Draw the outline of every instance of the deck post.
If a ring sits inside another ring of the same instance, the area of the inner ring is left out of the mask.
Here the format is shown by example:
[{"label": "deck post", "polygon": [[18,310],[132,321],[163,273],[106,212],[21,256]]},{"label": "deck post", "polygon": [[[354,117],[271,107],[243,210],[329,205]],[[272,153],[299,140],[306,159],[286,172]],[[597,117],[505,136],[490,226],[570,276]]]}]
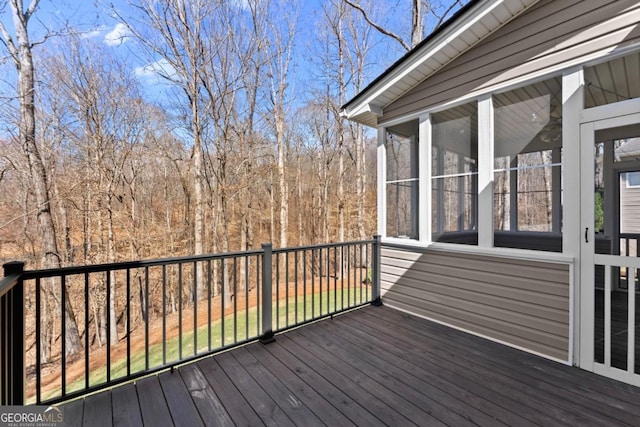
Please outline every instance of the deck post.
[{"label": "deck post", "polygon": [[[0,337],[0,405],[23,405],[25,393],[25,346],[24,323],[24,307],[25,303],[23,282],[21,276],[24,270],[24,262],[10,262],[3,265],[5,282],[3,285],[7,285],[8,289],[0,289]],[[10,280],[12,275],[15,280]]]},{"label": "deck post", "polygon": [[372,271],[372,298],[371,305],[376,306],[382,306],[381,293],[380,281],[381,257],[381,235],[375,235],[374,238],[373,248]]},{"label": "deck post", "polygon": [[262,265],[262,334],[259,341],[263,344],[267,344],[275,341],[272,325],[272,301],[273,297],[272,292],[272,243],[265,243],[261,245],[263,250]]}]

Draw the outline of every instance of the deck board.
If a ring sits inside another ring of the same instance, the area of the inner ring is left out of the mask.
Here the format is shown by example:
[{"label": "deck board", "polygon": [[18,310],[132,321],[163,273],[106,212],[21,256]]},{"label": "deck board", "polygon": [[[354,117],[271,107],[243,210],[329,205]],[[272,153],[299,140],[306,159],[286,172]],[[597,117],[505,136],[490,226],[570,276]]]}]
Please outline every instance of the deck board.
[{"label": "deck board", "polygon": [[[604,378],[576,369],[567,369],[561,364],[537,357],[509,347],[502,347],[499,357],[492,353],[495,343],[467,334],[453,334],[454,340],[448,338],[453,330],[442,325],[432,324],[427,328],[411,328],[412,324],[424,326],[424,322],[414,322],[417,318],[410,316],[404,316],[397,312],[393,312],[383,318],[387,321],[395,320],[394,327],[407,326],[409,330],[401,335],[407,339],[406,343],[425,341],[440,344],[429,346],[435,360],[460,360],[460,367],[467,366],[470,372],[483,374],[485,380],[495,382],[508,389],[510,394],[520,395],[521,399],[531,406],[536,405],[540,411],[553,412],[554,417],[582,422],[600,422],[603,417],[632,425],[638,425],[638,401],[625,403],[618,401],[626,395],[620,391],[631,390],[631,396],[638,396],[638,388],[614,381],[603,381]],[[578,387],[589,376],[596,386],[587,392]],[[610,396],[609,403],[604,405],[595,403],[603,392]],[[572,381],[556,378],[552,373],[562,371],[570,375]],[[538,394],[536,399],[529,399],[532,393]],[[382,319],[378,316],[374,316],[375,322]],[[625,411],[615,410],[625,406]]]},{"label": "deck board", "polygon": [[265,346],[259,345],[251,345],[246,348],[256,360],[263,362],[265,366],[269,368],[273,375],[281,381],[286,388],[292,392],[292,396],[296,396],[314,415],[316,419],[322,418],[322,423],[330,425],[355,425],[345,416],[327,401],[323,395],[315,391],[310,385],[306,383],[293,372],[288,369],[286,365],[268,351]]},{"label": "deck board", "polygon": [[112,404],[111,393],[99,393],[88,397],[85,401],[82,422],[83,426],[93,426],[98,427],[105,426],[109,426],[113,424],[112,415]]},{"label": "deck board", "polygon": [[204,425],[190,393],[177,369],[169,372],[164,372],[158,375],[158,378],[172,418],[176,424],[196,427]]},{"label": "deck board", "polygon": [[[586,420],[581,416],[554,406],[553,401],[542,395],[535,399],[530,399],[528,387],[531,381],[538,380],[529,378],[523,383],[517,383],[510,379],[507,367],[496,367],[488,368],[482,352],[475,352],[469,344],[452,349],[452,341],[446,340],[447,345],[443,345],[434,337],[408,331],[402,337],[403,341],[397,341],[393,343],[401,348],[407,347],[409,342],[413,342],[414,350],[406,354],[405,359],[417,351],[421,352],[411,359],[415,364],[422,363],[426,371],[440,373],[450,380],[462,386],[467,390],[477,394],[512,413],[509,418],[525,418],[529,423],[540,424],[547,424],[559,421],[566,424],[575,425],[583,424]],[[393,330],[397,330],[398,325],[394,325],[386,334],[387,339],[393,338]],[[492,357],[496,358],[503,358],[507,349],[503,348],[501,353]],[[367,321],[365,318],[360,324],[365,326]],[[502,411],[491,411],[496,416]],[[381,328],[376,328],[375,332],[382,333]],[[508,421],[510,425],[519,424]]]},{"label": "deck board", "polygon": [[77,427],[82,426],[83,418],[84,405],[85,399],[78,399],[67,403],[64,407],[64,411],[63,415],[64,419],[64,427]]},{"label": "deck board", "polygon": [[215,358],[206,358],[197,363],[204,376],[229,415],[235,425],[260,426],[264,425],[254,408],[249,404],[242,394],[236,387],[218,363]]},{"label": "deck board", "polygon": [[640,418],[640,388],[618,382],[575,368],[545,359],[386,307],[366,307],[278,335],[271,345],[254,343],[153,376],[66,404],[64,408],[67,425],[175,425],[337,425],[379,426],[383,425],[516,426],[539,425],[637,425]]},{"label": "deck board", "polygon": [[168,406],[157,376],[152,376],[142,379],[136,383],[138,397],[144,425],[155,426],[170,426],[174,425]]},{"label": "deck board", "polygon": [[133,427],[142,425],[142,416],[140,410],[136,388],[134,384],[130,383],[113,389],[111,398],[112,400],[113,422],[113,426],[128,426]]},{"label": "deck board", "polygon": [[[299,393],[294,393],[279,379],[272,372],[274,369],[270,364],[266,367],[259,362],[245,347],[236,350],[232,353],[235,358],[249,373],[260,386],[277,404],[282,410],[296,425],[319,426],[325,425],[321,421],[299,397]],[[260,344],[253,344],[254,347]]]},{"label": "deck board", "polygon": [[[383,334],[381,330],[375,330],[377,338],[374,346],[368,338],[367,325],[363,322],[353,325],[340,321],[327,323],[330,332],[337,328],[350,332],[344,345],[347,349],[350,345],[358,346],[376,354],[387,366],[392,366],[389,372],[396,372],[403,377],[413,376],[419,390],[446,405],[447,410],[458,413],[459,415],[480,425],[516,425],[523,426],[535,424],[513,412],[500,406],[484,396],[490,395],[490,390],[478,382],[470,380],[467,375],[459,375],[460,369],[446,371],[446,376],[440,376],[441,368],[422,356],[422,349],[417,345],[414,351],[408,352],[401,349],[407,346],[392,335]],[[499,400],[493,395],[493,400]]]},{"label": "deck board", "polygon": [[238,363],[231,353],[227,352],[216,357],[217,361],[233,383],[243,395],[246,400],[254,409],[258,415],[267,426],[292,426],[296,425],[292,421],[273,399],[252,377],[243,366]]},{"label": "deck board", "polygon": [[233,426],[234,424],[225,407],[209,384],[205,376],[202,372],[197,364],[190,364],[180,368],[179,372],[201,416],[203,421],[216,420],[217,426]]},{"label": "deck board", "polygon": [[332,386],[340,390],[357,401],[361,405],[366,408],[382,422],[386,425],[402,425],[413,424],[406,418],[396,411],[393,406],[371,393],[375,390],[368,388],[354,375],[345,375],[337,370],[329,363],[331,358],[327,351],[314,352],[314,349],[309,350],[303,347],[305,341],[296,337],[290,338],[291,333],[283,336],[278,337],[278,344],[292,351],[298,357],[306,363],[310,368],[330,382]]},{"label": "deck board", "polygon": [[[388,364],[377,355],[377,345],[368,348],[361,346],[354,346],[349,336],[345,336],[345,330],[341,328],[336,328],[331,325],[327,329],[328,322],[323,322],[322,327],[310,329],[309,332],[320,346],[324,346],[344,362],[350,365],[350,369],[359,370],[363,372],[379,373],[384,380],[385,387],[427,413],[431,420],[426,416],[418,418],[419,421],[425,420],[430,424],[441,423],[445,425],[472,426],[474,422],[459,413],[451,410],[453,399],[443,393],[438,393],[437,389],[430,387],[428,383],[420,380],[416,376],[397,368],[396,363]],[[457,405],[457,410],[467,405]],[[456,399],[457,404],[461,401]]]},{"label": "deck board", "polygon": [[264,351],[275,356],[293,372],[295,376],[314,389],[328,403],[354,424],[366,425],[374,427],[386,425],[356,400],[355,401],[347,391],[335,386],[323,376],[306,364],[306,360],[303,360],[295,354],[291,353],[282,345],[271,345],[269,346],[263,346]]}]

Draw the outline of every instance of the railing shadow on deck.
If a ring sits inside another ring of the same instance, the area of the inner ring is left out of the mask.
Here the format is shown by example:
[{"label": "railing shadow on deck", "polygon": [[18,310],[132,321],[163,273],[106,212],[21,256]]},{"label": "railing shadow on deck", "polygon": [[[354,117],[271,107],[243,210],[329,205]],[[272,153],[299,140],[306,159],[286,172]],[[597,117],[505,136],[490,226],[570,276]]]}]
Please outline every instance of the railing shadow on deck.
[{"label": "railing shadow on deck", "polygon": [[260,250],[108,264],[25,271],[23,262],[12,262],[4,265],[4,277],[0,283],[0,405],[51,404],[75,398],[256,340],[267,343],[273,340],[276,333],[367,304],[380,304],[380,237],[376,236],[371,240],[275,249],[269,244],[263,244]]}]

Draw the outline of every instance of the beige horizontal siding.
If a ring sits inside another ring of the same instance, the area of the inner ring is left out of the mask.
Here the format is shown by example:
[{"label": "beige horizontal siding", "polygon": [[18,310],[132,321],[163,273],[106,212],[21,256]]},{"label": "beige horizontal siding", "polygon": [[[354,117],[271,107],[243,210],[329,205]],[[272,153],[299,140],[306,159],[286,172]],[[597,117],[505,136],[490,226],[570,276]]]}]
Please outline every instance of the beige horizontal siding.
[{"label": "beige horizontal siding", "polygon": [[620,187],[621,207],[620,218],[621,220],[620,229],[622,233],[640,233],[640,215],[637,214],[640,212],[640,188],[627,188],[626,183],[621,181]]},{"label": "beige horizontal siding", "polygon": [[575,61],[595,52],[607,52],[640,42],[640,3],[635,0],[613,0],[591,1],[565,0],[544,0],[501,28],[438,72],[409,91],[404,96],[385,108],[380,124],[458,98],[473,92],[497,88],[502,84]]},{"label": "beige horizontal siding", "polygon": [[400,249],[385,247],[382,252],[381,282],[383,303],[420,315],[562,360],[568,360],[569,334],[569,265],[526,261],[490,256]]}]

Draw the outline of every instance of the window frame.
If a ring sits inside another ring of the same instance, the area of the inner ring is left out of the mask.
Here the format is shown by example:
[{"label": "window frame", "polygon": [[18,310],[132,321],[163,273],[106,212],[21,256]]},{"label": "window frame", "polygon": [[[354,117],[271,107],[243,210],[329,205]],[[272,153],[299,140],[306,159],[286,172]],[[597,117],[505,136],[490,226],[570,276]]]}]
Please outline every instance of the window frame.
[{"label": "window frame", "polygon": [[[384,176],[384,154],[380,147],[386,129],[411,120],[419,120],[419,132],[418,147],[419,153],[418,172],[419,178],[418,239],[398,239],[386,235],[386,216],[385,183],[379,179],[378,192],[378,230],[384,241],[390,245],[478,254],[482,253],[499,255],[508,253],[515,258],[570,262],[576,251],[575,244],[568,240],[578,233],[575,227],[567,226],[565,219],[579,215],[580,209],[567,201],[570,195],[564,193],[564,189],[569,188],[576,183],[576,178],[567,172],[567,168],[576,167],[579,162],[576,151],[578,145],[579,131],[576,127],[577,119],[582,112],[583,72],[585,63],[575,67],[538,75],[484,91],[477,92],[404,116],[382,123],[378,128],[378,176]],[[562,159],[552,161],[561,165],[558,169],[558,175],[562,181],[562,194],[556,196],[562,207],[557,218],[562,224],[562,252],[512,247],[502,247],[494,244],[493,214],[494,132],[493,95],[555,78],[559,78],[561,82],[563,123],[562,127],[563,149]],[[478,102],[478,192],[477,221],[478,245],[468,245],[453,243],[432,241],[431,218],[431,115],[435,113],[474,101]],[[576,119],[570,125],[566,120]],[[581,96],[570,96],[577,93]]]}]

